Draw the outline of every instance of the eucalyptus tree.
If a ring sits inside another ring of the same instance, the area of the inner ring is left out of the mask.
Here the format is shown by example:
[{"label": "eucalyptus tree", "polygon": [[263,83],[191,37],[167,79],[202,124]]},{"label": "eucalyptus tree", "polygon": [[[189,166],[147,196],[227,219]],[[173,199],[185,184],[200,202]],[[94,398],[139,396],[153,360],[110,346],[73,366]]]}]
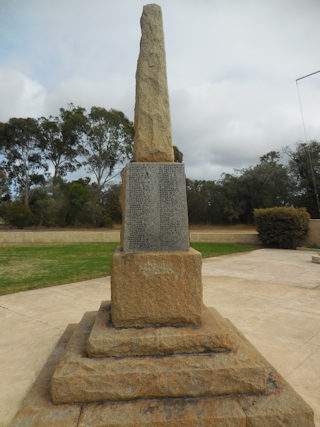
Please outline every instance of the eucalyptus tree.
[{"label": "eucalyptus tree", "polygon": [[0,140],[1,160],[0,165],[3,169],[11,182],[15,187],[16,191],[22,195],[25,206],[29,205],[30,188],[34,185],[44,181],[47,169],[47,165],[41,149],[39,126],[37,120],[33,118],[12,118],[0,127]]},{"label": "eucalyptus tree", "polygon": [[6,201],[10,199],[10,190],[9,181],[6,173],[0,166],[0,203]]},{"label": "eucalyptus tree", "polygon": [[83,146],[84,165],[91,176],[93,176],[99,198],[101,199],[102,191],[106,184],[116,172],[116,167],[124,164],[124,162],[132,157],[132,150],[134,133],[133,124],[122,112],[112,109],[108,111],[104,108],[100,107],[92,107],[87,117],[87,124],[86,131],[84,135]]},{"label": "eucalyptus tree", "polygon": [[183,154],[179,149],[178,147],[174,145],[173,147],[174,153],[174,162],[178,163],[182,163],[183,161]]},{"label": "eucalyptus tree", "polygon": [[289,157],[289,169],[292,176],[295,180],[296,184],[295,201],[298,206],[306,207],[313,218],[320,218],[320,143],[315,140],[308,143],[298,143],[295,151],[287,147],[285,151]]},{"label": "eucalyptus tree", "polygon": [[272,151],[260,157],[260,162],[254,166],[239,170],[232,176],[226,174],[220,182],[228,199],[233,202],[234,210],[239,222],[248,223],[253,222],[253,214],[255,208],[263,208],[277,206],[286,206],[292,202],[292,195],[293,183],[288,171],[287,167],[280,162],[280,152]]},{"label": "eucalyptus tree", "polygon": [[87,120],[85,116],[85,109],[81,107],[70,104],[68,109],[60,108],[60,112],[59,116],[49,116],[49,118],[43,117],[39,118],[39,124],[41,139],[41,146],[46,159],[53,168],[53,178],[64,177],[70,172],[74,172],[81,167],[80,157],[82,152],[81,145],[81,134],[85,131]]}]

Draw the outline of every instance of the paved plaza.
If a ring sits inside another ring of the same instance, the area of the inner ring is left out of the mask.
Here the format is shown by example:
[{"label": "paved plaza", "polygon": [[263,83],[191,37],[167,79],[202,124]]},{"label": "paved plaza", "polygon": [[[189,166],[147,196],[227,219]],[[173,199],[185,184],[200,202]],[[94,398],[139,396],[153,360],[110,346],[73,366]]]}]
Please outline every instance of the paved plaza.
[{"label": "paved plaza", "polygon": [[[314,409],[316,425],[320,425],[320,265],[311,262],[313,252],[269,249],[259,249],[252,252],[207,259],[203,261],[203,284],[205,305],[217,308],[221,314],[231,320],[308,403]],[[78,323],[85,311],[97,311],[102,300],[110,299],[110,277],[92,280],[13,294],[0,297],[0,321],[1,325],[0,344],[0,426],[7,426],[68,323]]]}]

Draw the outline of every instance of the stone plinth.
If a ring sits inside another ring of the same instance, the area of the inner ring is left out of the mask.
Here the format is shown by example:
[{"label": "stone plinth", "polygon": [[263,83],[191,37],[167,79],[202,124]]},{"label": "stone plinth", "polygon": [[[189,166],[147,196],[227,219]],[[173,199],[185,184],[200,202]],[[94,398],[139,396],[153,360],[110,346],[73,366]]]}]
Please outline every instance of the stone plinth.
[{"label": "stone plinth", "polygon": [[121,199],[123,218],[121,245],[124,251],[129,252],[172,251],[187,251],[189,247],[188,221],[186,191],[186,182],[183,164],[149,163],[131,163],[126,166],[122,175],[123,182]]},{"label": "stone plinth", "polygon": [[[173,157],[161,9],[156,5],[144,6],[141,22],[142,33],[136,79],[135,130],[134,162],[148,162],[129,164],[124,173],[122,194],[123,222],[121,245],[122,251],[117,250],[113,257],[111,277],[111,315],[105,311],[86,313],[74,331],[55,367],[47,369],[27,398],[12,425],[35,426],[63,425],[68,427],[127,426],[274,426],[289,425],[303,427],[313,426],[313,412],[232,325],[216,312],[209,313],[202,307],[201,254],[189,248],[185,179],[183,165],[173,164]],[[58,360],[54,352],[51,360]]]},{"label": "stone plinth", "polygon": [[[89,395],[95,385],[95,381],[89,382],[89,390],[85,390],[92,371],[93,363],[103,363],[103,359],[88,359],[85,350],[85,343],[96,314],[87,314],[70,339],[70,327],[66,332],[52,353],[47,363],[23,403],[10,427],[49,427],[61,426],[76,427],[123,426],[133,425],[137,427],[156,426],[219,426],[242,427],[246,426],[259,427],[289,426],[314,427],[313,411],[237,330],[227,321],[221,320],[232,339],[238,340],[237,351],[231,352],[236,362],[230,364],[230,359],[226,360],[224,375],[236,375],[236,371],[240,372],[245,359],[251,358],[251,363],[264,371],[266,376],[265,389],[263,393],[241,393],[215,396],[207,396],[207,371],[203,372],[202,380],[205,394],[197,397],[158,398],[126,400],[117,399],[109,402],[78,403],[57,405],[53,404],[50,397],[49,386],[54,366],[58,363],[55,372],[61,369],[61,363],[65,363],[68,354],[73,353],[75,366],[69,358],[71,372],[75,370],[80,360],[92,362],[82,365],[87,368],[83,373],[88,377],[84,382],[75,377],[71,383],[71,375],[67,379],[72,394],[75,387],[80,388]],[[121,381],[112,381],[105,375],[98,380],[121,392],[126,385]],[[119,378],[127,382],[127,388],[137,389],[140,385],[121,376]],[[193,363],[193,371],[201,370],[201,355]],[[154,378],[147,382],[150,386],[155,378],[159,378],[159,371],[153,365]],[[222,353],[212,356],[218,358],[230,357],[230,354]],[[153,358],[154,365],[163,358]],[[190,388],[193,377],[190,374],[188,382]],[[146,358],[145,369],[147,369],[150,358]],[[247,381],[254,381],[247,372]],[[63,360],[58,361],[64,349]],[[162,378],[166,378],[169,372],[164,372]],[[173,360],[175,356],[170,356],[165,359]],[[109,359],[120,360],[118,357]],[[218,315],[213,310],[213,316]],[[64,348],[69,338],[68,346]],[[219,382],[224,382],[222,377]]]},{"label": "stone plinth", "polygon": [[312,261],[313,263],[317,263],[320,264],[320,256],[312,256]]},{"label": "stone plinth", "polygon": [[246,416],[237,400],[230,398],[224,399],[200,398],[198,399],[167,399],[148,401],[128,402],[124,402],[112,404],[95,404],[89,405],[84,408],[80,418],[79,427],[103,426],[105,421],[108,420],[108,426],[128,426],[128,421],[130,418],[130,425],[137,427],[155,427],[164,426],[169,427],[196,426],[207,427],[211,426],[218,427],[246,427]]},{"label": "stone plinth", "polygon": [[184,426],[195,427],[203,426],[208,427],[293,427],[314,427],[313,414],[311,409],[279,375],[273,371],[277,386],[274,388],[270,382],[265,394],[242,396],[207,397],[183,399],[158,399],[146,401],[107,403],[86,405],[81,412],[79,427],[90,427],[103,425],[108,419],[108,426],[127,426],[129,418],[135,427],[157,426],[176,427]]},{"label": "stone plinth", "polygon": [[115,327],[142,327],[160,325],[186,325],[191,324],[198,325],[201,321],[202,293],[201,270],[202,257],[200,253],[191,248],[185,252],[158,252],[126,253],[118,249],[113,256],[111,274],[111,312],[112,322]]},{"label": "stone plinth", "polygon": [[[264,365],[260,363],[259,358],[255,352],[249,349],[246,343],[241,341],[224,320],[224,327],[233,343],[236,350],[228,352],[179,354],[163,356],[88,358],[86,350],[86,344],[97,313],[93,312],[85,314],[70,340],[64,354],[57,365],[51,381],[51,393],[54,403],[88,402],[162,398],[214,396],[244,393],[262,393],[266,391],[267,373]],[[210,316],[217,316],[223,324],[221,316],[216,312]]]},{"label": "stone plinth", "polygon": [[141,31],[140,52],[138,60],[136,75],[136,97],[134,125],[135,129],[134,152],[134,161],[139,162],[174,162],[174,157],[172,143],[170,113],[166,69],[166,63],[161,9],[158,5],[152,4],[144,7],[141,19]]},{"label": "stone plinth", "polygon": [[226,352],[234,350],[234,345],[219,316],[212,316],[205,306],[202,307],[202,322],[200,326],[178,327],[169,326],[142,328],[127,328],[117,329],[112,326],[110,313],[111,307],[110,302],[103,302],[96,318],[87,342],[87,352],[90,357],[97,357],[116,356],[120,357],[149,355],[154,356],[176,354],[198,353],[202,354],[212,352]]}]

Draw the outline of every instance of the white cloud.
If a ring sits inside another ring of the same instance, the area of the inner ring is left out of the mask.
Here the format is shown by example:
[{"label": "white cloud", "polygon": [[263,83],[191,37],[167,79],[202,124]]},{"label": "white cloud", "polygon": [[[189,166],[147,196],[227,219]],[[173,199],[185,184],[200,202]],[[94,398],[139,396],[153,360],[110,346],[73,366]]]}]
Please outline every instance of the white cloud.
[{"label": "white cloud", "polygon": [[[193,178],[217,179],[220,173],[252,165],[266,152],[279,149],[303,139],[303,135],[295,82],[296,78],[320,68],[319,54],[320,36],[319,30],[320,4],[318,0],[272,0],[268,1],[232,0],[225,2],[214,0],[158,0],[163,11],[174,144],[184,153],[187,175]],[[0,90],[0,120],[6,120],[12,116],[58,114],[58,109],[70,102],[89,108],[94,105],[122,110],[133,120],[135,82],[134,78],[140,38],[139,20],[144,1],[121,0],[112,2],[101,0],[77,0],[46,2],[39,0],[25,2],[17,2],[3,8],[1,27],[0,39],[12,41],[0,46],[2,50]],[[300,83],[306,126],[310,138],[320,138],[319,114],[320,110],[320,74]]]},{"label": "white cloud", "polygon": [[0,69],[0,91],[1,95],[0,110],[0,120],[5,121],[12,117],[36,117],[41,115],[45,106],[46,90],[42,85],[16,70],[4,67]]},{"label": "white cloud", "polygon": [[[278,86],[277,84],[257,81],[244,83],[228,81],[224,81],[218,84],[210,84],[189,87],[188,89],[174,92],[172,98],[172,114],[174,143],[183,151],[186,164],[191,168],[194,177],[201,178],[205,171],[212,170],[212,177],[217,178],[216,171],[229,171],[233,168],[241,168],[254,164],[260,156],[271,150],[281,150],[285,145],[292,144],[302,137],[300,119],[296,97],[295,86]],[[206,163],[212,164],[212,168],[204,167]]]},{"label": "white cloud", "polygon": [[89,110],[93,105],[105,107],[107,109],[114,108],[125,112],[130,119],[133,119],[134,98],[134,93],[128,84],[128,81],[124,80],[122,75],[112,75],[105,81],[94,81],[83,77],[75,76],[67,80],[62,81],[49,92],[47,99],[47,107],[49,111],[58,111],[61,106],[65,106],[71,102],[76,105],[83,106]]}]

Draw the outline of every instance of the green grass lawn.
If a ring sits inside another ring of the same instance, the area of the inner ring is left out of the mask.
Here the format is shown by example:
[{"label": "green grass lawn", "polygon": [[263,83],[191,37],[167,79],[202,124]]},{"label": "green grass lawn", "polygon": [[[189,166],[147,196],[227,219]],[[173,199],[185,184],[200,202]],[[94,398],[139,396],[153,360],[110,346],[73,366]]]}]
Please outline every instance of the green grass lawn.
[{"label": "green grass lawn", "polygon": [[245,252],[255,250],[258,248],[255,246],[244,244],[219,243],[214,243],[204,242],[206,243],[198,242],[191,242],[191,246],[202,254],[203,258],[212,257],[240,252]]},{"label": "green grass lawn", "polygon": [[[71,243],[69,244],[33,244],[7,245],[0,248],[0,295],[21,291],[63,284],[105,276],[110,273],[112,254],[119,243]],[[202,253],[203,257],[208,257],[228,254],[256,249],[254,246],[245,245],[214,243],[192,243],[191,246]]]}]

